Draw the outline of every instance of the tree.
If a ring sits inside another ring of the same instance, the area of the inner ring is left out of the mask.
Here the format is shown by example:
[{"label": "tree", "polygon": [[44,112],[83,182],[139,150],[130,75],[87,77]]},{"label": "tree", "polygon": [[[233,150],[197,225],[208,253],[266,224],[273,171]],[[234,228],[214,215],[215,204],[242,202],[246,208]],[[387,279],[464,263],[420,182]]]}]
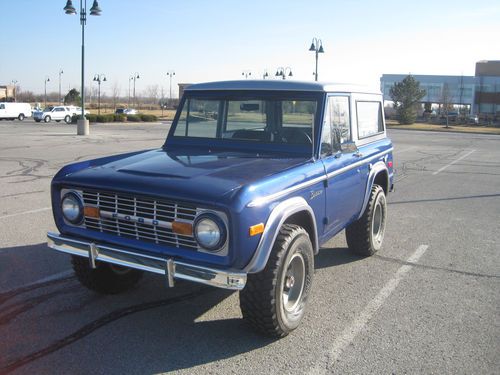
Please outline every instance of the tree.
[{"label": "tree", "polygon": [[448,128],[449,126],[449,111],[453,109],[451,93],[449,87],[450,86],[446,83],[443,84],[441,95],[442,113],[444,113],[446,120],[446,126],[444,127]]},{"label": "tree", "polygon": [[81,99],[79,91],[78,91],[75,89],[71,89],[68,93],[64,98],[64,104],[70,104],[77,105],[81,103]]},{"label": "tree", "polygon": [[111,96],[113,105],[113,109],[115,112],[117,105],[120,94],[121,89],[118,83],[116,82],[115,82],[112,87]]},{"label": "tree", "polygon": [[420,84],[413,76],[409,75],[400,82],[396,82],[390,89],[390,97],[394,103],[394,107],[398,116],[398,120],[400,124],[411,124],[415,122],[417,113],[417,107],[420,100],[426,95],[426,91],[420,88]]}]

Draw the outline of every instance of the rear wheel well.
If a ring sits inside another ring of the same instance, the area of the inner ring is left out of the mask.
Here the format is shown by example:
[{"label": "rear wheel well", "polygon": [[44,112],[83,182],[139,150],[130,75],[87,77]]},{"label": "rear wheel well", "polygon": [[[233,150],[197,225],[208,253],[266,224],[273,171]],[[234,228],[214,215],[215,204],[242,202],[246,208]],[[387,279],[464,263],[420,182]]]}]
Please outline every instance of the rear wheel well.
[{"label": "rear wheel well", "polygon": [[387,171],[383,170],[384,171],[380,171],[376,176],[373,183],[374,185],[378,185],[382,187],[386,195],[388,194],[388,187],[389,189],[388,182],[388,176]]},{"label": "rear wheel well", "polygon": [[287,218],[284,224],[294,224],[304,228],[309,235],[311,242],[313,245],[313,249],[315,254],[319,251],[315,246],[316,240],[316,236],[317,236],[312,217],[307,211],[301,211],[294,214]]}]

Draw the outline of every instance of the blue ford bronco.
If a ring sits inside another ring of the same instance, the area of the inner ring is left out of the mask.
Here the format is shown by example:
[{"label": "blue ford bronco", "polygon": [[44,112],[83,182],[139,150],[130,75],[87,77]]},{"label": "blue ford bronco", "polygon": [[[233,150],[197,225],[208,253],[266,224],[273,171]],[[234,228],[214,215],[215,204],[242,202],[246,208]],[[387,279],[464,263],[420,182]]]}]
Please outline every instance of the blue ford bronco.
[{"label": "blue ford bronco", "polygon": [[283,337],[296,328],[303,317],[314,274],[314,256],[325,242],[344,229],[350,251],[368,257],[382,247],[387,213],[386,196],[393,187],[392,143],[386,136],[381,92],[357,86],[307,82],[250,80],[195,84],[186,89],[165,142],[161,148],[89,160],[65,166],[54,177],[51,188],[52,208],[59,233],[48,233],[48,245],[52,249],[72,255],[72,264],[78,280],[85,286],[100,293],[117,293],[127,290],[137,283],[144,271],[162,274],[170,287],[179,279],[240,291],[240,305],[243,317],[257,329],[273,337]]}]

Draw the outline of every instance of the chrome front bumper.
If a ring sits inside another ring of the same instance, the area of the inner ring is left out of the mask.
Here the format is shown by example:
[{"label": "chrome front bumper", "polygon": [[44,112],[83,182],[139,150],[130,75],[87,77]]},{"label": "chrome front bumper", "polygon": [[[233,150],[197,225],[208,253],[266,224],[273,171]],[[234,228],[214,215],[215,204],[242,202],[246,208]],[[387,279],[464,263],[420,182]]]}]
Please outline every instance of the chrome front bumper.
[{"label": "chrome front bumper", "polygon": [[48,246],[53,249],[62,252],[74,255],[88,258],[90,266],[95,268],[96,261],[114,264],[149,272],[165,275],[169,286],[173,287],[175,278],[209,285],[221,288],[233,290],[239,290],[243,289],[246,283],[247,277],[247,273],[220,270],[194,265],[168,258],[155,257],[136,253],[126,250],[104,245],[63,236],[57,233],[47,232]]}]

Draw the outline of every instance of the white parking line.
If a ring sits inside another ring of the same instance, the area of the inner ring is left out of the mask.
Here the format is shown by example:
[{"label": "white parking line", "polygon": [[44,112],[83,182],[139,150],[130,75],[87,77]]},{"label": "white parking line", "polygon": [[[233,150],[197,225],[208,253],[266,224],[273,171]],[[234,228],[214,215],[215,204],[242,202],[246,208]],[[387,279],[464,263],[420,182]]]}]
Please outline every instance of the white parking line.
[{"label": "white parking line", "polygon": [[5,216],[0,216],[0,219],[4,219],[17,216],[24,215],[28,214],[41,212],[49,210],[51,210],[51,207],[43,207],[45,208],[40,208],[38,209],[21,212],[16,213],[12,214],[4,215]]},{"label": "white parking line", "polygon": [[[308,374],[326,374],[335,363],[346,348],[352,343],[355,338],[365,327],[379,309],[396,288],[402,279],[413,267],[412,265],[402,265],[396,272],[393,278],[390,279],[379,292],[366,306],[363,310],[349,326],[336,338],[327,354],[328,364],[319,365],[310,370]],[[406,261],[408,263],[416,263],[426,251],[429,247],[426,245],[420,245],[415,251]]]},{"label": "white parking line", "polygon": [[450,163],[444,166],[438,170],[432,173],[432,175],[436,175],[444,170],[450,166],[465,158],[477,150],[471,150],[466,154],[456,159]]}]

